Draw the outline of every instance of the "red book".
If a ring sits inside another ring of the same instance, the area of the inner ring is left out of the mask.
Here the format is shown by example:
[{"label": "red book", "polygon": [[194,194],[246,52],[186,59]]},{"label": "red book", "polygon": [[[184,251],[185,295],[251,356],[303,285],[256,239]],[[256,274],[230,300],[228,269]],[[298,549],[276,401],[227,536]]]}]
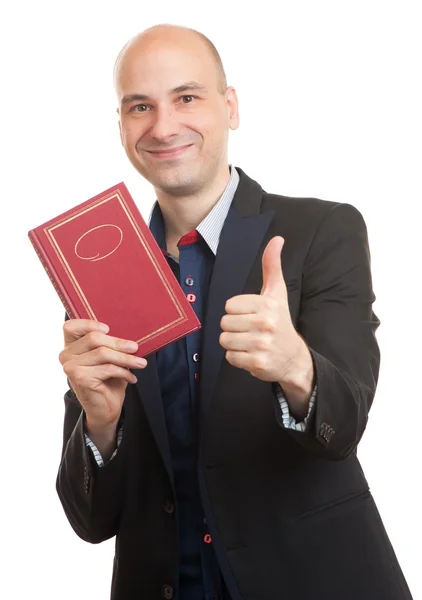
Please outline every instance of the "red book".
[{"label": "red book", "polygon": [[106,323],[111,328],[107,334],[126,339],[135,340],[139,345],[136,355],[145,356],[202,327],[196,315],[124,183],[120,183],[51,220],[29,231],[28,235],[70,318],[87,318]]}]

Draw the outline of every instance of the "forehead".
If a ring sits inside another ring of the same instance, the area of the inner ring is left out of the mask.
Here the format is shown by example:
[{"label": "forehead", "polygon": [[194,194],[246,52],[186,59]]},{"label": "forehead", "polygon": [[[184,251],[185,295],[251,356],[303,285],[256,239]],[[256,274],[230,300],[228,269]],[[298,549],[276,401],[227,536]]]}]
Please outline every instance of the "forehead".
[{"label": "forehead", "polygon": [[216,86],[217,74],[214,60],[210,52],[202,44],[196,40],[188,44],[181,41],[177,43],[160,42],[156,41],[151,43],[138,44],[127,50],[116,66],[116,88],[119,95],[130,91],[151,94],[158,93],[175,88],[184,82],[194,80],[200,83],[207,88],[211,89]]}]

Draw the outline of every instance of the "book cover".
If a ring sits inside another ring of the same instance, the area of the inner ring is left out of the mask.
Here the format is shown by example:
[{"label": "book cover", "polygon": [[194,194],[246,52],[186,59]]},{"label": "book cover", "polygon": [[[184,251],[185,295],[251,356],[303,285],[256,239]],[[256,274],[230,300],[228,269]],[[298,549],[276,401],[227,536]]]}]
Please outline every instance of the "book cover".
[{"label": "book cover", "polygon": [[201,324],[124,183],[119,183],[100,194],[82,203],[51,220],[29,231],[28,236],[70,318],[87,318],[106,323],[111,328],[107,334],[126,339],[134,340],[140,345],[135,355],[146,356],[200,328]]}]

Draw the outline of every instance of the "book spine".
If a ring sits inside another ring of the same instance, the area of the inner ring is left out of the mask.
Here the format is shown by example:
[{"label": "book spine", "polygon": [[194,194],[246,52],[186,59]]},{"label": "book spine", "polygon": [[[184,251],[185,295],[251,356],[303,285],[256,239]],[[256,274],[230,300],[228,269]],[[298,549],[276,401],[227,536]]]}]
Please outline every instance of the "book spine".
[{"label": "book spine", "polygon": [[35,231],[33,230],[28,232],[28,236],[40,261],[44,268],[58,295],[66,311],[70,318],[77,318],[78,316],[77,312],[72,302],[62,284],[44,248]]}]

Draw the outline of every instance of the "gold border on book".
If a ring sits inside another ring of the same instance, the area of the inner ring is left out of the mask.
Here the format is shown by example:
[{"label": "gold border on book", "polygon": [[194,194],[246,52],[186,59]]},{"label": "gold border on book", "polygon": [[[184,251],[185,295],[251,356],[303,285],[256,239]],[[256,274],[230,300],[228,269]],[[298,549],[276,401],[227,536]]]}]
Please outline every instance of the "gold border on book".
[{"label": "gold border on book", "polygon": [[181,305],[159,264],[153,260],[153,254],[151,249],[135,219],[133,217],[130,209],[119,189],[115,190],[109,195],[99,198],[91,204],[69,216],[64,218],[53,225],[44,228],[44,232],[49,240],[62,266],[73,284],[75,291],[91,318],[98,320],[94,312],[80,286],[73,272],[65,258],[54,236],[53,231],[80,216],[99,206],[116,198],[120,203],[128,219],[145,250],[152,264],[155,268],[175,307],[180,316],[175,320],[139,339],[135,341],[139,343],[154,339],[164,331],[172,329],[182,322],[188,320],[188,316]]}]

